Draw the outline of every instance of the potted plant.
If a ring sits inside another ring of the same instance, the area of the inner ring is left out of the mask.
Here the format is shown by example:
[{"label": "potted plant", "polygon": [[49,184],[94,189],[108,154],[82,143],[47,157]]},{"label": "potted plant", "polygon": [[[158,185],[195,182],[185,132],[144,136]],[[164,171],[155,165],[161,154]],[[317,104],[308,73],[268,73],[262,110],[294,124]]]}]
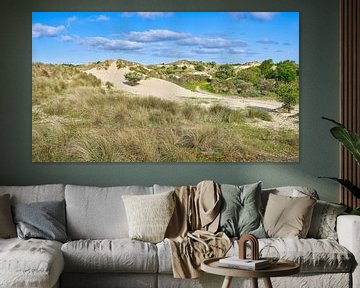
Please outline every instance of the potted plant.
[{"label": "potted plant", "polygon": [[[342,124],[332,119],[325,117],[321,117],[337,125],[329,130],[334,138],[335,138],[344,145],[346,149],[350,151],[359,166],[360,164],[360,136],[354,132],[353,132],[348,129]],[[355,185],[347,179],[342,179],[334,177],[318,177],[321,178],[327,178],[338,182],[353,194],[356,198],[360,198],[360,188]],[[360,207],[358,207],[353,209],[351,213],[356,215],[360,215]]]}]

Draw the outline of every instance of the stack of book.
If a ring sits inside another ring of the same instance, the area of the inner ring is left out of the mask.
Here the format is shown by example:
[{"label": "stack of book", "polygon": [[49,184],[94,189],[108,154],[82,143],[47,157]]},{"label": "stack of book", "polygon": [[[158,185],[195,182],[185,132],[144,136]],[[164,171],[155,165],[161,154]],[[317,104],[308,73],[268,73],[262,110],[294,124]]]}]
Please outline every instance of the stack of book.
[{"label": "stack of book", "polygon": [[265,259],[256,260],[246,259],[241,259],[237,256],[232,257],[219,259],[219,266],[231,268],[243,269],[250,270],[258,270],[267,268],[271,266],[271,262],[269,260]]}]

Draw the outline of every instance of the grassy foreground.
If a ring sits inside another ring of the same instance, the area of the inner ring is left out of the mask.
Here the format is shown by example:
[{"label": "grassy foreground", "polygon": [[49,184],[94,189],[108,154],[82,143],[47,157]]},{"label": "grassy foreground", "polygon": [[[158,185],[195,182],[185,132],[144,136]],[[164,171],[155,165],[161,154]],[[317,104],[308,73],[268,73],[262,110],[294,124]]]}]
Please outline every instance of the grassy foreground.
[{"label": "grassy foreground", "polygon": [[184,102],[173,102],[151,97],[140,97],[116,90],[107,90],[101,87],[101,83],[96,77],[87,74],[74,67],[62,65],[48,65],[36,63],[33,66],[33,105],[32,158],[34,162],[179,162],[223,161],[228,162],[298,161],[298,134],[291,130],[272,130],[260,128],[251,124],[251,119],[256,118],[271,121],[271,116],[265,112],[254,109],[233,110],[222,106],[215,106],[208,108]]}]

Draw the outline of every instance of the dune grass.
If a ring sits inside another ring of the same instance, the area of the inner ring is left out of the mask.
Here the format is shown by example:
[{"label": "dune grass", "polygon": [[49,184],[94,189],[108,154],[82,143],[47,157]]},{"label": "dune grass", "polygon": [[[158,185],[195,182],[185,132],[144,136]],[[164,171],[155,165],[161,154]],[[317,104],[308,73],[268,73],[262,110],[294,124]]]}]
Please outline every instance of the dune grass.
[{"label": "dune grass", "polygon": [[199,105],[182,102],[167,101],[152,97],[140,97],[113,89],[109,90],[103,89],[96,78],[72,67],[66,67],[65,76],[53,67],[39,65],[33,68],[33,108],[32,157],[34,162],[172,162],[176,161],[183,162],[220,161],[232,162],[285,161],[298,161],[298,135],[292,130],[273,131],[253,126],[250,121],[255,117],[262,119],[267,117],[261,112],[249,112],[250,110],[235,110],[219,105],[208,108]]}]

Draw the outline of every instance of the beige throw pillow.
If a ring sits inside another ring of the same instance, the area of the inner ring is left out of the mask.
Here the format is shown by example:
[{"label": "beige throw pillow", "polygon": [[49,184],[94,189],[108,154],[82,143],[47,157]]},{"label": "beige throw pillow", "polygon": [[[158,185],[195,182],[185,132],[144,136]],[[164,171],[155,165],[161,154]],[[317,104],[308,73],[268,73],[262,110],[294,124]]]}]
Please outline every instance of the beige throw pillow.
[{"label": "beige throw pillow", "polygon": [[175,204],[173,196],[174,191],[152,195],[126,195],[122,196],[126,212],[129,229],[129,238],[154,243],[161,242],[164,238],[165,233],[169,222],[172,216],[174,210]]},{"label": "beige throw pillow", "polygon": [[0,238],[12,238],[17,236],[16,231],[16,230],[11,211],[10,196],[7,194],[0,196]]},{"label": "beige throw pillow", "polygon": [[310,197],[292,197],[270,194],[266,208],[263,223],[266,231],[269,237],[288,238],[298,237],[301,238],[306,238],[310,225],[312,214],[316,200]]}]

